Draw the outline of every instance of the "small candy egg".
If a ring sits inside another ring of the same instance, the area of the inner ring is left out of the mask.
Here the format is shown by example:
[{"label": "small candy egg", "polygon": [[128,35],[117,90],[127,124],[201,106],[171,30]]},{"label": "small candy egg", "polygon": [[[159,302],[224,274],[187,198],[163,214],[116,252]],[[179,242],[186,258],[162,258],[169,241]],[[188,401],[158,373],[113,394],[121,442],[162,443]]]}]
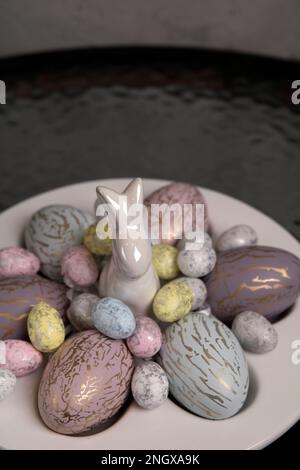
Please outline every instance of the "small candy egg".
[{"label": "small candy egg", "polygon": [[171,282],[174,282],[172,283],[183,282],[185,283],[192,289],[193,293],[193,298],[192,311],[197,310],[204,305],[207,295],[207,291],[206,287],[204,283],[201,279],[188,277],[180,277]]},{"label": "small candy egg", "polygon": [[64,254],[61,261],[62,273],[65,284],[72,288],[84,288],[90,286],[96,282],[99,274],[98,266],[92,254],[83,246],[76,246],[68,249]]},{"label": "small candy egg", "polygon": [[0,402],[9,396],[13,391],[15,387],[16,383],[16,376],[10,370],[6,369],[1,369],[0,367]]},{"label": "small candy egg", "polygon": [[194,295],[192,290],[185,282],[171,282],[159,289],[154,298],[153,305],[153,312],[160,321],[167,322],[173,322],[182,318],[190,312],[193,304]]},{"label": "small candy egg", "polygon": [[40,262],[38,258],[32,253],[25,249],[18,247],[8,247],[0,250],[0,279],[6,279],[14,277],[29,275],[34,275],[39,271],[40,267]]},{"label": "small candy egg", "polygon": [[92,224],[87,230],[85,234],[83,242],[86,248],[93,254],[98,256],[107,255],[112,255],[112,245],[111,232],[107,224],[107,238],[100,237],[97,235],[98,231],[97,224]]},{"label": "small candy egg", "polygon": [[134,315],[128,306],[121,301],[117,299],[109,297],[106,297],[95,303],[92,309],[92,317],[95,328],[108,337],[114,339],[123,339],[127,338],[133,334],[136,326],[136,321]]},{"label": "small candy egg", "polygon": [[161,244],[157,244],[152,247],[152,260],[154,268],[159,278],[165,280],[170,280],[175,278],[179,274],[179,270],[177,264],[177,259],[178,251],[175,247],[168,245]]},{"label": "small candy egg", "polygon": [[203,241],[203,243],[196,241],[196,236],[192,233],[188,232],[188,233],[184,235],[182,239],[178,242],[176,246],[179,251],[186,250],[200,250],[204,245],[213,248],[213,244],[211,236],[206,232],[204,232]]},{"label": "small candy egg", "polygon": [[271,351],[276,347],[278,340],[278,335],[273,325],[263,316],[257,312],[249,311],[244,311],[236,316],[232,324],[232,331],[238,339],[243,348],[248,351],[261,354]]},{"label": "small candy egg", "polygon": [[31,373],[35,371],[42,363],[43,359],[43,355],[37,350],[27,341],[10,339],[3,342],[5,347],[5,367],[11,371],[17,377],[23,376]]},{"label": "small candy egg", "polygon": [[74,297],[68,310],[67,311],[67,316],[70,322],[74,328],[78,331],[93,329],[94,325],[92,317],[92,309],[95,304],[99,301],[99,297],[93,294],[87,293],[82,293]]},{"label": "small candy egg", "polygon": [[152,361],[146,361],[142,364],[136,366],[132,379],[131,388],[133,396],[139,406],[145,409],[153,409],[163,404],[167,400],[169,388],[168,379],[163,369],[156,363]]},{"label": "small candy egg", "polygon": [[155,321],[148,317],[144,316],[136,318],[136,327],[133,335],[127,338],[127,345],[132,354],[136,357],[145,358],[150,358],[154,356],[160,349],[162,341],[162,336],[161,331],[159,327]]},{"label": "small candy egg", "polygon": [[180,270],[184,275],[192,277],[203,277],[209,273],[213,270],[217,260],[215,250],[205,245],[201,250],[183,250],[179,252],[177,259],[177,263]]},{"label": "small candy egg", "polygon": [[242,247],[249,246],[257,244],[258,238],[256,231],[251,227],[247,225],[237,225],[230,228],[221,234],[217,241],[216,248],[217,246],[217,251],[225,251],[230,249]]},{"label": "small candy egg", "polygon": [[49,353],[54,351],[63,343],[65,336],[65,331],[63,322],[57,310],[45,303],[42,302],[35,305],[30,312],[28,316],[27,322],[28,334],[31,342],[35,348],[42,352]]}]

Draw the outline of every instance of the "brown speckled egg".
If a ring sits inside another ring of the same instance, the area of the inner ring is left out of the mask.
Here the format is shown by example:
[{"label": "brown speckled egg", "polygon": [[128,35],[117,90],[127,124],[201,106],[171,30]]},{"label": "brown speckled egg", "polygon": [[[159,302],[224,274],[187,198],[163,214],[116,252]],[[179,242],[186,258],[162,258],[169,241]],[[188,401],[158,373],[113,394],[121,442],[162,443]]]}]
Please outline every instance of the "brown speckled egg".
[{"label": "brown speckled egg", "polygon": [[193,209],[186,212],[187,220],[194,230],[195,226],[196,218],[195,204],[205,204],[204,215],[205,215],[204,228],[206,231],[208,228],[208,212],[206,203],[202,194],[198,188],[190,184],[174,182],[159,189],[146,198],[144,202],[145,206],[148,208],[149,224],[158,228],[159,238],[152,237],[149,230],[149,236],[156,241],[159,239],[161,242],[173,245],[182,237],[183,231],[183,225],[180,219],[175,217],[174,224],[171,222],[169,231],[167,235],[163,234],[161,228],[161,215],[155,216],[154,214],[150,215],[150,208],[151,204],[166,204],[168,205],[179,204],[183,210],[184,205],[191,204]]},{"label": "brown speckled egg", "polygon": [[44,302],[50,305],[59,311],[60,314],[63,318],[69,305],[69,301],[66,296],[67,288],[63,285],[46,279],[38,275],[6,279],[0,281],[0,339],[27,339],[27,316],[33,305]]},{"label": "brown speckled egg", "polygon": [[128,397],[133,369],[133,357],[122,340],[111,340],[95,330],[88,330],[76,334],[65,341],[61,347],[52,355],[45,369],[40,383],[38,395],[38,404],[40,415],[47,426],[58,433],[72,435],[87,433],[98,432],[100,427],[111,421],[119,411]]},{"label": "brown speckled egg", "polygon": [[41,272],[50,279],[60,281],[62,280],[61,269],[61,260],[63,253],[69,248],[81,244],[86,230],[94,221],[94,217],[90,214],[73,207],[64,205],[52,205],[42,208],[34,213],[27,225],[25,231],[25,240],[26,248],[37,255],[41,263]]}]

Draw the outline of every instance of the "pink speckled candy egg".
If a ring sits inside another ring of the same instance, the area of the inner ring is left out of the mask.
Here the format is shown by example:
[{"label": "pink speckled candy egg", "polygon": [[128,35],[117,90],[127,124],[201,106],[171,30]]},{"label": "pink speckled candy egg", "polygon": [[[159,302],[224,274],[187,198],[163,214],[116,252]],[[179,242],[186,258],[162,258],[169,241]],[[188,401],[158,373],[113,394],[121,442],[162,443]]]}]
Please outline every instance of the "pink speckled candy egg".
[{"label": "pink speckled candy egg", "polygon": [[151,358],[160,350],[162,342],[162,336],[161,331],[158,325],[155,321],[148,317],[143,316],[136,318],[136,327],[135,331],[133,335],[127,339],[127,345],[132,354],[137,357],[142,358]]},{"label": "pink speckled candy egg", "polygon": [[33,275],[37,273],[40,268],[40,262],[37,256],[27,250],[20,247],[8,247],[0,250],[0,279],[6,279],[14,277],[29,275]]},{"label": "pink speckled candy egg", "polygon": [[[158,238],[161,242],[173,245],[182,237],[184,225],[187,229],[195,229],[196,217],[196,204],[205,204],[204,213],[205,218],[204,223],[204,228],[207,232],[208,226],[208,212],[206,203],[202,194],[198,188],[190,184],[174,182],[168,185],[164,186],[153,193],[145,199],[144,203],[148,210],[149,232],[149,236],[157,242]],[[170,223],[168,235],[162,233],[162,214],[158,212],[158,213],[150,215],[151,204],[166,204],[170,206],[174,204],[180,205],[183,213],[184,205],[192,205],[191,208],[185,207],[184,217],[185,221],[185,225],[184,224],[180,217],[174,217],[174,220]],[[153,233],[150,232],[150,226],[158,231],[159,237],[157,238],[153,237]]]},{"label": "pink speckled candy egg", "polygon": [[43,359],[43,355],[32,346],[29,342],[21,340],[12,340],[6,340],[3,342],[1,342],[3,347],[4,344],[3,352],[3,356],[4,360],[1,365],[10,370],[17,377],[23,376],[31,373],[35,371],[41,364]]},{"label": "pink speckled candy egg", "polygon": [[62,274],[65,282],[69,287],[74,288],[85,288],[90,286],[96,282],[99,274],[99,270],[96,262],[93,256],[84,246],[80,245],[81,246],[72,247],[67,250],[64,254],[62,260]]}]

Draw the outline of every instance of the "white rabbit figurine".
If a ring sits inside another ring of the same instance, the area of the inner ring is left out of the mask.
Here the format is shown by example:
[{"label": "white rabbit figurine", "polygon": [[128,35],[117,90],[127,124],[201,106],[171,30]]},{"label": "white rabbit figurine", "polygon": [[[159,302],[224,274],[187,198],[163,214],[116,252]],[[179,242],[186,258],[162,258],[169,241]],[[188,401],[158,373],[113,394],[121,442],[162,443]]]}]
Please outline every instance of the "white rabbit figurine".
[{"label": "white rabbit figurine", "polygon": [[[125,225],[125,238],[113,238],[113,248],[112,257],[104,267],[101,273],[99,283],[99,293],[101,297],[105,297],[110,296],[121,300],[131,308],[136,316],[147,314],[151,308],[153,298],[159,287],[159,280],[154,270],[152,263],[152,253],[151,242],[147,235],[145,237],[146,230],[143,222],[139,227],[134,223],[127,221]],[[108,221],[109,225],[115,224],[117,235],[120,220],[125,220],[129,209],[132,204],[143,205],[143,187],[141,178],[136,178],[128,185],[121,195],[115,191],[102,186],[97,186],[98,204],[104,203],[107,205]],[[124,205],[125,195],[127,203]]]}]

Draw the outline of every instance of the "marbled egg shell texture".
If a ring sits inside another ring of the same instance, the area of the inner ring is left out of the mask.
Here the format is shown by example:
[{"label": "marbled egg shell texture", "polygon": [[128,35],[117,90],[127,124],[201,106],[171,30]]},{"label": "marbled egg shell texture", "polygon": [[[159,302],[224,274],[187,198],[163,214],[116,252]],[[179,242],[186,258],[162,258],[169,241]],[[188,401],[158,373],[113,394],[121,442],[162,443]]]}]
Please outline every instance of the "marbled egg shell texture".
[{"label": "marbled egg shell texture", "polygon": [[257,244],[258,237],[256,231],[250,226],[243,224],[237,225],[230,228],[221,234],[217,241],[216,247],[218,251],[224,251],[230,249],[237,248],[245,246],[249,246]]},{"label": "marbled egg shell texture", "polygon": [[193,209],[185,213],[187,217],[187,222],[186,227],[188,227],[188,221],[194,230],[195,228],[196,213],[195,208],[195,204],[204,204],[205,208],[204,212],[205,216],[205,231],[208,227],[208,215],[207,206],[203,196],[199,189],[195,186],[185,183],[180,183],[176,182],[168,185],[164,186],[153,193],[145,199],[144,204],[148,208],[149,222],[149,227],[153,224],[159,228],[159,239],[164,243],[174,245],[182,237],[183,229],[183,225],[181,220],[175,220],[174,224],[170,223],[170,230],[167,237],[163,237],[161,230],[161,218],[159,214],[155,215],[150,213],[151,204],[166,204],[168,205],[179,204],[183,207],[186,203],[192,205]]},{"label": "marbled egg shell texture", "polygon": [[36,254],[41,262],[41,272],[51,279],[62,281],[61,268],[61,260],[63,253],[69,248],[81,244],[86,230],[94,221],[94,216],[73,207],[64,205],[50,205],[52,206],[43,207],[32,216],[25,229],[25,240],[26,248]]},{"label": "marbled egg shell texture", "polygon": [[245,350],[256,353],[261,354],[272,351],[276,347],[278,340],[278,335],[273,325],[262,315],[251,311],[244,311],[236,316],[232,324],[232,331],[238,339],[241,345]]},{"label": "marbled egg shell texture", "polygon": [[261,246],[254,246],[230,250],[219,253],[215,268],[206,280],[206,284],[208,292],[208,302],[211,306],[213,314],[225,322],[231,322],[238,313],[247,310],[255,311],[273,320],[281,313],[293,304],[299,295],[300,285],[300,260],[294,255],[286,251],[276,248]]},{"label": "marbled egg shell texture", "polygon": [[[23,376],[33,372],[42,364],[43,358],[42,353],[35,349],[29,342],[21,340],[6,340],[3,342],[5,347],[5,367],[9,369],[17,377]],[[1,360],[0,362],[0,368],[1,366]]]},{"label": "marbled egg shell texture", "polygon": [[145,409],[153,409],[163,404],[167,400],[169,387],[166,374],[162,368],[156,363],[152,361],[144,361],[144,362],[136,366],[133,376],[131,386],[133,397],[139,406]]},{"label": "marbled egg shell texture", "polygon": [[193,313],[166,328],[158,360],[165,371],[169,381],[170,392],[177,401],[186,408],[196,414],[203,417],[216,420],[230,417],[237,413],[243,405],[247,397],[249,381],[248,369],[244,354],[237,339],[225,325],[214,317],[199,313]]},{"label": "marbled egg shell texture", "polygon": [[91,330],[78,333],[66,340],[64,344],[51,356],[45,369],[39,386],[38,401],[39,412],[46,425],[51,429],[59,433],[72,435],[94,430],[97,432],[98,426],[103,425],[116,415],[123,405],[129,394],[131,379],[133,371],[133,359],[131,354],[123,341],[110,339],[95,330]]},{"label": "marbled egg shell texture", "polygon": [[100,300],[98,296],[90,293],[82,293],[74,297],[68,310],[67,311],[67,316],[70,322],[75,330],[80,331],[86,330],[95,328],[92,317],[92,309],[94,305]]},{"label": "marbled egg shell texture", "polygon": [[14,390],[16,383],[16,376],[10,370],[6,369],[1,369],[0,367],[0,402],[8,397]]},{"label": "marbled egg shell texture", "polygon": [[20,247],[8,247],[0,250],[0,280],[9,278],[35,274],[39,271],[40,267],[40,262],[37,256],[27,250]]},{"label": "marbled egg shell texture", "polygon": [[79,245],[68,249],[63,253],[61,264],[61,270],[65,284],[72,288],[78,289],[88,287],[94,284],[98,280],[99,270],[97,264],[93,256],[85,246]]},{"label": "marbled egg shell texture", "polygon": [[161,331],[158,325],[155,321],[150,318],[145,316],[141,316],[136,318],[136,327],[133,335],[127,338],[127,345],[132,354],[136,357],[145,358],[150,358],[154,356],[159,350],[161,346],[162,340],[162,336]]},{"label": "marbled egg shell texture", "polygon": [[18,278],[13,278],[0,281],[0,339],[27,339],[27,317],[32,306],[40,302],[46,302],[59,311],[64,320],[66,311],[69,305],[69,301],[66,296],[67,290],[66,286],[46,279],[38,275],[33,276],[26,276]]}]

